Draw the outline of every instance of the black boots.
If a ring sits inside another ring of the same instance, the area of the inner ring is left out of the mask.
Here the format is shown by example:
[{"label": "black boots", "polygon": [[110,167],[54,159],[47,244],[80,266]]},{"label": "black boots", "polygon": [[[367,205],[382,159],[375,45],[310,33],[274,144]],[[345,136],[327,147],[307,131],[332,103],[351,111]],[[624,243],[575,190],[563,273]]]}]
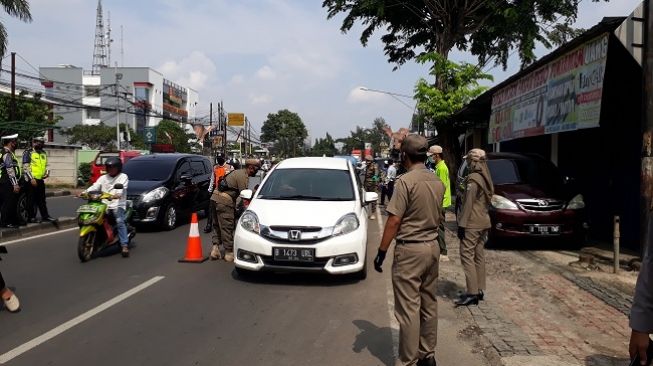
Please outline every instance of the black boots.
[{"label": "black boots", "polygon": [[454,302],[457,307],[459,306],[463,306],[478,305],[480,297],[481,296],[477,295],[465,294],[466,295],[462,295],[459,299]]},{"label": "black boots", "polygon": [[432,357],[428,358],[422,359],[417,362],[416,366],[437,366],[437,364],[434,357]]}]

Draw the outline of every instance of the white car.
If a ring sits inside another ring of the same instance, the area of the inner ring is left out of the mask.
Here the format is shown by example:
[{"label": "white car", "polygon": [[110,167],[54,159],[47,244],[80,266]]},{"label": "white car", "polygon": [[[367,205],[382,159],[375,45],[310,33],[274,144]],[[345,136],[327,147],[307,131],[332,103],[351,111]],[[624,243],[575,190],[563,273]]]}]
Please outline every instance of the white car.
[{"label": "white car", "polygon": [[237,223],[234,240],[235,266],[238,273],[245,274],[249,271],[325,272],[333,275],[355,273],[358,278],[365,279],[367,271],[367,204],[377,201],[378,195],[373,192],[364,192],[358,182],[355,169],[348,160],[324,157],[308,158],[287,159],[276,165],[263,181],[255,193],[249,190],[241,191],[241,198],[253,199]]}]

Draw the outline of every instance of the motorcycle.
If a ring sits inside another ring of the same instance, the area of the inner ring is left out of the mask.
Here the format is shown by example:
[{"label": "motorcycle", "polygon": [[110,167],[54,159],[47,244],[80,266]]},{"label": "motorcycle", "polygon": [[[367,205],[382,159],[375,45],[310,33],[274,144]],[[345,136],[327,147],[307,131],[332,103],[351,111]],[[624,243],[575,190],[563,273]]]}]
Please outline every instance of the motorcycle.
[{"label": "motorcycle", "polygon": [[[107,216],[108,212],[108,206],[102,200],[112,200],[113,196],[110,193],[98,191],[92,191],[80,195],[81,198],[85,199],[89,202],[81,206],[77,209],[78,219],[78,224],[80,228],[77,250],[80,261],[85,262],[89,260],[93,257],[94,253],[98,253],[118,243],[118,235],[116,227]],[[133,239],[136,233],[135,228],[129,224],[133,211],[131,201],[127,201],[127,206],[125,214],[125,221],[127,225],[129,240]],[[120,184],[116,184],[113,189],[121,189],[124,187]]]}]

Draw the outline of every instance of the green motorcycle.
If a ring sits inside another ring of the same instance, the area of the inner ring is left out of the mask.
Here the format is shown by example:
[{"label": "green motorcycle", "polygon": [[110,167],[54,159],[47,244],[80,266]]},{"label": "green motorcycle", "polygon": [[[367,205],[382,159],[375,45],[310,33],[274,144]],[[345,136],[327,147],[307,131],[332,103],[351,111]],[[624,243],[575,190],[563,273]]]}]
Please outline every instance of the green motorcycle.
[{"label": "green motorcycle", "polygon": [[[80,206],[77,211],[78,217],[78,223],[80,228],[77,251],[80,262],[85,262],[93,258],[93,255],[119,243],[117,230],[114,224],[115,220],[107,216],[108,214],[108,206],[102,200],[112,200],[113,196],[110,193],[98,191],[83,193],[80,197],[87,200],[87,204]],[[133,210],[131,201],[127,201],[127,206],[125,214],[125,221],[127,225],[129,240],[133,239],[136,233],[135,229],[129,224]],[[122,189],[122,184],[115,184],[114,189]]]}]

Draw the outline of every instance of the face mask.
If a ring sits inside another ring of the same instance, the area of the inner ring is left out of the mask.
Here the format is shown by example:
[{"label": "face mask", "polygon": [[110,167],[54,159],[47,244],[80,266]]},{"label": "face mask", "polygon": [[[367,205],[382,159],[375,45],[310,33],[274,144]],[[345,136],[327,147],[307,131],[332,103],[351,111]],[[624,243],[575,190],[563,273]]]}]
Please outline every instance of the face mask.
[{"label": "face mask", "polygon": [[434,159],[431,155],[431,157],[428,157],[428,161],[431,163],[434,163]]}]

